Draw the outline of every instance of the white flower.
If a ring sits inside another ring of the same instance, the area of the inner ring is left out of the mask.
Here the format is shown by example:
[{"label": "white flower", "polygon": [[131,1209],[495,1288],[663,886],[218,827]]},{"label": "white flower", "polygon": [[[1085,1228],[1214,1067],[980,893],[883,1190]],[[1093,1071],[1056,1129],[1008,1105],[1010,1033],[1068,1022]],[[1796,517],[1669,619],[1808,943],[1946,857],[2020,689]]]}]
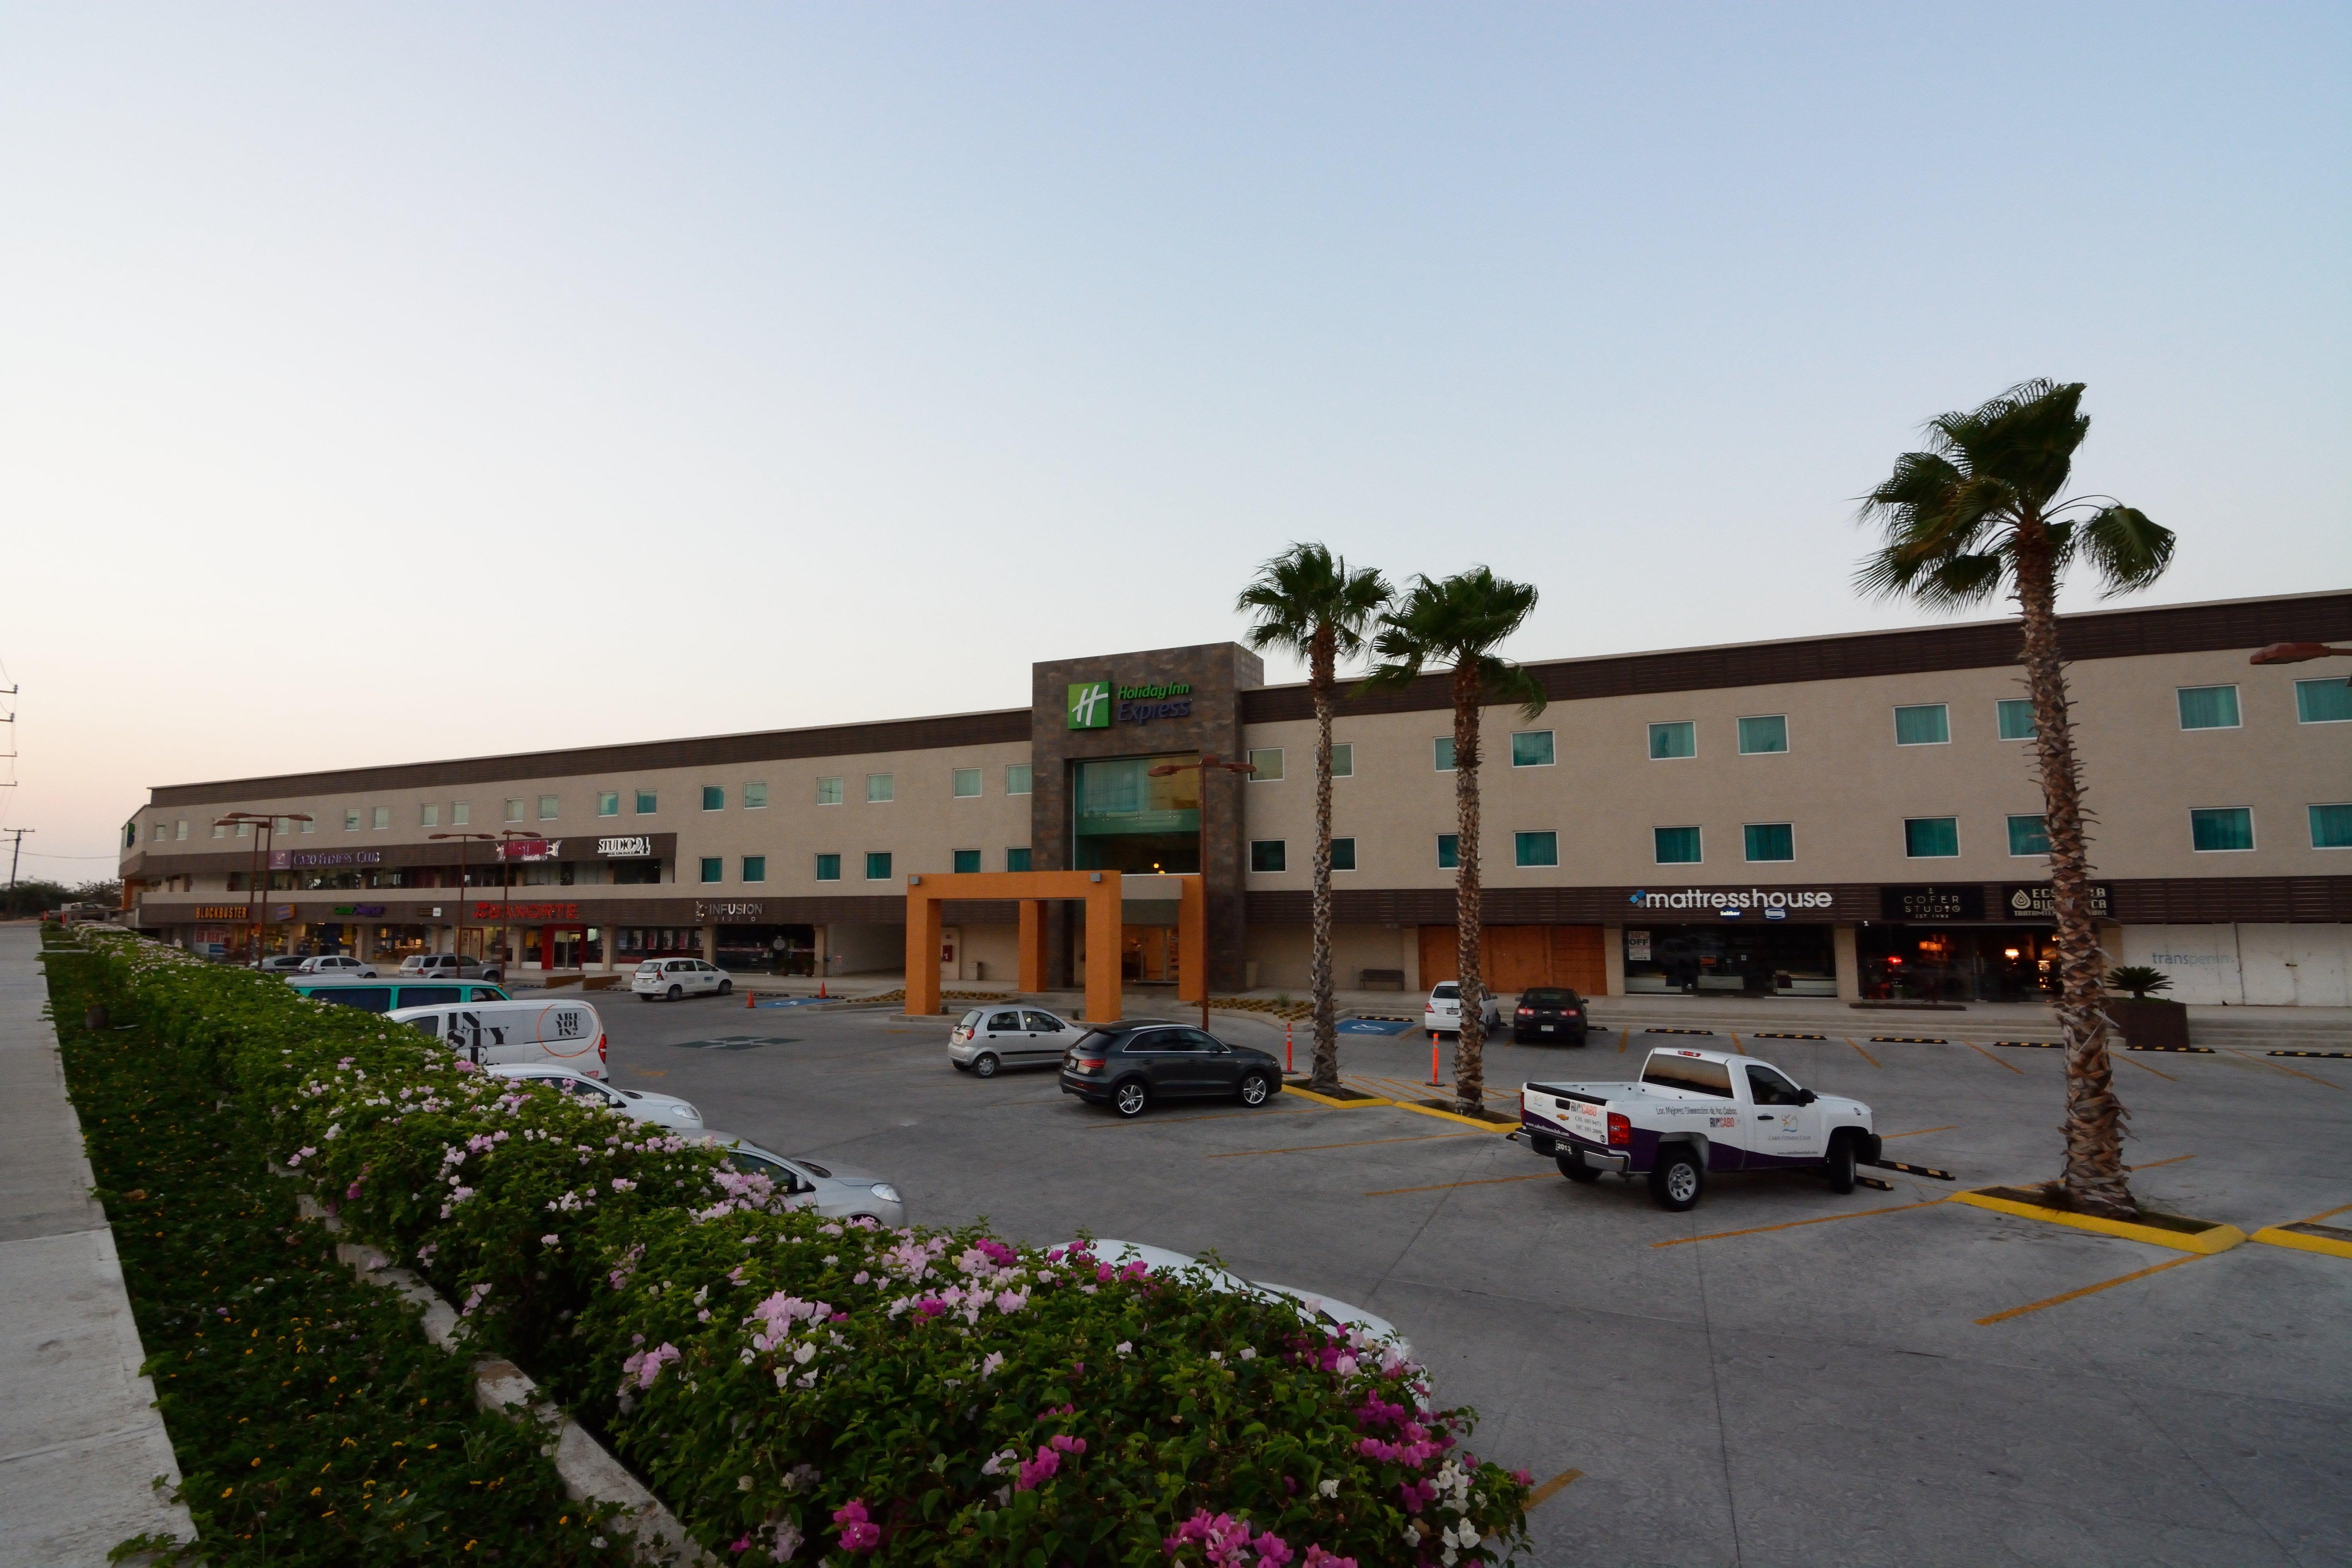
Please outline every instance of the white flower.
[{"label": "white flower", "polygon": [[1253,1347],[1244,1347],[1239,1352],[1239,1359],[1245,1362],[1255,1359],[1256,1352]]},{"label": "white flower", "polygon": [[1223,1358],[1222,1352],[1211,1350],[1208,1353],[1208,1358],[1213,1362],[1222,1363]]},{"label": "white flower", "polygon": [[1336,1499],[1339,1489],[1339,1481],[1335,1478],[1325,1479],[1318,1483],[1318,1490],[1325,1499]]},{"label": "white flower", "polygon": [[738,1483],[739,1490],[747,1492],[752,1489],[754,1482],[751,1475],[746,1474],[739,1477]]},{"label": "white flower", "polygon": [[1121,1356],[1129,1355],[1132,1349],[1131,1342],[1121,1342],[1116,1347],[1116,1353]]}]

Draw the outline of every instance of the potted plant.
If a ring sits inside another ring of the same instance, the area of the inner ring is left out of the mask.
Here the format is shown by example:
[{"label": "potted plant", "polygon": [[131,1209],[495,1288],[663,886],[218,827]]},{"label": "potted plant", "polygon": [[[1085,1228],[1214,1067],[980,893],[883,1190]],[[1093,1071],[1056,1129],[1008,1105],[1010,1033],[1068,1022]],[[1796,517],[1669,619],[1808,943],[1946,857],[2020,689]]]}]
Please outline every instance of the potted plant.
[{"label": "potted plant", "polygon": [[2186,1047],[2189,1043],[2186,1006],[2179,1002],[2156,997],[2151,994],[2169,989],[2170,978],[2160,970],[2147,965],[2122,965],[2109,971],[2105,979],[2108,988],[2128,993],[2128,999],[2112,999],[2106,1004],[2109,1016],[2132,1047]]}]

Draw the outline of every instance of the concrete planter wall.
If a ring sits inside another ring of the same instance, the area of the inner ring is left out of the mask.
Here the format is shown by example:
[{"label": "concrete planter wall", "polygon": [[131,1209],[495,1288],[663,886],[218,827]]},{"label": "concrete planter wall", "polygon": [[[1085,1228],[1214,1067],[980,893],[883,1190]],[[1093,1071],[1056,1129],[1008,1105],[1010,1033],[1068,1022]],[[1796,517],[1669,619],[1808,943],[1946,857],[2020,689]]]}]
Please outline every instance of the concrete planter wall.
[{"label": "concrete planter wall", "polygon": [[2121,1029],[2129,1046],[2140,1047],[2186,1047],[2189,1043],[2187,1011],[2184,1004],[2165,1000],[2109,999],[2105,1009],[2110,1018]]}]

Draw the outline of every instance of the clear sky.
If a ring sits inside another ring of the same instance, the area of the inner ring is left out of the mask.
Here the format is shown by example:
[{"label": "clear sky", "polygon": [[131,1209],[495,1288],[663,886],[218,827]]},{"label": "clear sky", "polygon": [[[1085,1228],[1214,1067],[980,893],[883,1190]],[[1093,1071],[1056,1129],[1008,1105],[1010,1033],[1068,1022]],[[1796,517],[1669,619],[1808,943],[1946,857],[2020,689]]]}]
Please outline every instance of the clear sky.
[{"label": "clear sky", "polygon": [[1913,613],[1855,598],[1853,504],[1930,416],[2036,374],[2087,382],[2095,426],[2077,476],[2179,531],[2180,556],[2151,602],[2295,592],[2352,581],[2352,10],[2341,5],[0,5],[0,662],[25,690],[5,824],[35,826],[29,871],[70,877],[108,870],[115,829],[153,783],[1023,704],[1032,659],[1234,637],[1233,595],[1289,539],[1320,539],[1396,576],[1484,563],[1543,592],[1516,656],[1555,657],[1902,625]]}]

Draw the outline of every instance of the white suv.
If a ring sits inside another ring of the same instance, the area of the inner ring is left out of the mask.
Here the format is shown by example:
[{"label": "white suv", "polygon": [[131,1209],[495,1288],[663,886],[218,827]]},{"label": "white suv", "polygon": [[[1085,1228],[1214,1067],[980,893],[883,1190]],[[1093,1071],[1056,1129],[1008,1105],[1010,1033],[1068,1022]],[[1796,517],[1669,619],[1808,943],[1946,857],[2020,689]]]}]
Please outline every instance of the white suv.
[{"label": "white suv", "polygon": [[304,959],[294,970],[300,974],[337,975],[372,979],[379,977],[379,972],[371,964],[348,954],[323,954]]},{"label": "white suv", "polygon": [[[1424,1030],[1431,1035],[1459,1035],[1461,1024],[1460,985],[1455,982],[1444,982],[1433,987],[1424,1006]],[[1500,999],[1490,992],[1485,998],[1486,1026],[1490,1032],[1501,1028],[1502,1015]]]},{"label": "white suv", "polygon": [[644,960],[632,975],[631,990],[646,1002],[660,997],[674,1001],[688,994],[729,994],[732,988],[731,979],[725,972],[699,959],[677,957]]}]

